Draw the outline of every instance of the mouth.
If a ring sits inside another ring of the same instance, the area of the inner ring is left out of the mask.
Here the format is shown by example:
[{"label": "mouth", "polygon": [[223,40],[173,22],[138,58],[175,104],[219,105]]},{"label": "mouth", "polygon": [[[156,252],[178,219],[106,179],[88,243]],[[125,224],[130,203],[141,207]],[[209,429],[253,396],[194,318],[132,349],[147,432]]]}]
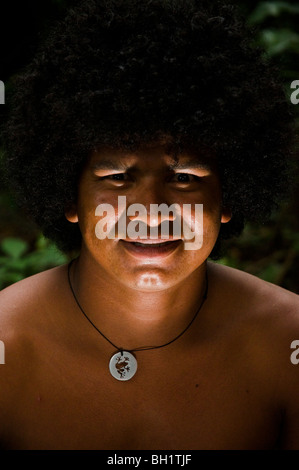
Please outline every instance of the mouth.
[{"label": "mouth", "polygon": [[145,258],[162,256],[163,257],[168,255],[175,251],[182,242],[182,239],[162,240],[156,240],[146,239],[141,241],[125,240],[120,240],[120,242],[124,247],[128,251],[132,254],[136,256]]}]

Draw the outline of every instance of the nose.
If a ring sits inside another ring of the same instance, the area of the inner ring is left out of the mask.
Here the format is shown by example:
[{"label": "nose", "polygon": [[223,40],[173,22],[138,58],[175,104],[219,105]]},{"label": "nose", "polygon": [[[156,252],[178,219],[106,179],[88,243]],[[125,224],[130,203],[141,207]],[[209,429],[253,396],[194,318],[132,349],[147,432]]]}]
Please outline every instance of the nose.
[{"label": "nose", "polygon": [[167,195],[164,187],[162,181],[154,181],[150,177],[147,182],[141,185],[136,191],[134,195],[134,203],[131,199],[129,206],[131,206],[128,215],[129,220],[137,222],[138,221],[143,223],[151,227],[156,227],[160,225],[164,222],[173,222],[176,217],[175,205],[171,205],[167,199]]}]

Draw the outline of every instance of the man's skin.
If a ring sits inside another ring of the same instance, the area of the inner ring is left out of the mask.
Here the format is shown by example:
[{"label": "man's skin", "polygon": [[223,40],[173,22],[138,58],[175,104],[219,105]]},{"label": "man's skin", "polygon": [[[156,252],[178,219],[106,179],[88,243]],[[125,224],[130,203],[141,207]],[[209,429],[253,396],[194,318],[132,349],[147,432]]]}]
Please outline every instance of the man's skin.
[{"label": "man's skin", "polygon": [[[116,345],[128,350],[143,346],[162,345],[179,335],[190,321],[202,300],[207,272],[208,282],[208,296],[193,324],[180,338],[165,347],[135,353],[138,363],[137,374],[128,382],[121,382],[109,375],[109,360],[116,350],[88,322],[76,304],[68,283],[67,266],[58,267],[24,280],[0,292],[0,339],[5,343],[6,363],[0,366],[0,436],[3,449],[115,449],[122,450],[261,449],[299,449],[299,367],[291,362],[291,343],[299,337],[299,319],[298,296],[243,272],[206,261],[218,236],[220,225],[230,220],[230,211],[221,205],[221,189],[215,161],[210,166],[202,154],[195,157],[204,164],[196,168],[189,162],[196,156],[184,154],[179,156],[179,165],[174,170],[173,159],[161,145],[129,154],[104,149],[92,155],[82,174],[77,205],[65,211],[69,222],[79,223],[83,238],[81,254],[71,267],[70,276],[73,287],[83,309],[96,326]],[[127,196],[128,204],[141,203],[148,207],[154,203],[202,203],[204,208],[204,232],[203,247],[199,250],[184,250],[184,241],[167,256],[135,256],[124,241],[113,239],[98,240],[95,235],[95,209],[98,204],[109,203],[116,207],[119,194]],[[103,168],[103,161],[113,162],[114,169]],[[120,170],[120,161],[128,168]]]}]

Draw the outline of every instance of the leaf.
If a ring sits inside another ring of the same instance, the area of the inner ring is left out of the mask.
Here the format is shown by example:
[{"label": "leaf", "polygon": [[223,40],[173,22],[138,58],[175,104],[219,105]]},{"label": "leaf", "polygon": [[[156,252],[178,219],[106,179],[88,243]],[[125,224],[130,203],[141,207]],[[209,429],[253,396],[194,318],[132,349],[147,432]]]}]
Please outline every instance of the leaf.
[{"label": "leaf", "polygon": [[7,272],[12,272],[10,271],[19,272],[23,272],[26,267],[26,258],[15,258],[9,257],[11,258],[7,258],[7,260],[4,266]]},{"label": "leaf", "polygon": [[282,268],[280,264],[276,263],[273,263],[263,269],[259,274],[259,277],[264,280],[269,282],[273,283],[278,276],[281,271]]},{"label": "leaf", "polygon": [[0,248],[3,253],[14,259],[17,259],[21,257],[29,248],[29,246],[27,242],[18,238],[14,238],[10,237],[12,238],[7,238],[2,241],[0,245]]},{"label": "leaf", "polygon": [[22,273],[12,272],[7,272],[1,279],[1,280],[3,287],[5,287],[22,280],[23,278],[24,280],[24,276]]},{"label": "leaf", "polygon": [[272,56],[280,54],[291,51],[298,54],[299,48],[299,35],[292,31],[287,29],[266,29],[261,32],[260,37],[260,42],[266,50],[269,55]]},{"label": "leaf", "polygon": [[55,247],[51,246],[46,248],[42,250],[37,250],[29,254],[25,257],[27,269],[28,269],[32,272],[38,272],[59,265],[64,264],[68,262],[67,256],[58,251]]},{"label": "leaf", "polygon": [[295,14],[299,14],[299,5],[295,5],[285,2],[260,2],[257,6],[255,10],[253,11],[249,17],[249,24],[259,24],[265,21],[269,17],[278,17],[284,13],[288,13],[292,15]]}]

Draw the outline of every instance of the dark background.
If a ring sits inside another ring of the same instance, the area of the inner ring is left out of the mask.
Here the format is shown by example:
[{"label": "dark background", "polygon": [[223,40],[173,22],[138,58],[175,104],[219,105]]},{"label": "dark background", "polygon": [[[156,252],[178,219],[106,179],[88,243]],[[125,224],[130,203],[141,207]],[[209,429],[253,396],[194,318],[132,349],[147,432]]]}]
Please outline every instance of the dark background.
[{"label": "dark background", "polygon": [[[226,255],[219,262],[241,269],[299,294],[298,268],[299,262],[299,219],[298,202],[299,198],[298,151],[294,148],[294,172],[297,183],[288,202],[282,204],[269,220],[261,226],[247,225],[242,236],[227,243]],[[43,237],[37,228],[21,210],[17,208],[12,196],[2,181],[0,189],[0,290],[25,277],[68,261],[68,257],[59,252],[54,245]],[[80,0],[27,0],[20,1],[6,0],[1,2],[0,14],[2,26],[0,37],[1,56],[0,67],[0,79],[5,83],[6,91],[11,85],[11,78],[20,71],[32,58],[40,41],[46,37],[53,23],[64,15],[66,9],[77,4]],[[292,91],[290,85],[293,80],[299,80],[299,1],[277,1],[269,2],[244,0],[239,2],[231,1],[239,6],[249,23],[257,29],[257,41],[278,65],[285,84],[286,95],[288,100]],[[0,119],[5,119],[6,105],[0,105]],[[299,104],[293,107],[295,118],[299,124]],[[1,174],[1,148],[0,150],[0,176]]]}]

